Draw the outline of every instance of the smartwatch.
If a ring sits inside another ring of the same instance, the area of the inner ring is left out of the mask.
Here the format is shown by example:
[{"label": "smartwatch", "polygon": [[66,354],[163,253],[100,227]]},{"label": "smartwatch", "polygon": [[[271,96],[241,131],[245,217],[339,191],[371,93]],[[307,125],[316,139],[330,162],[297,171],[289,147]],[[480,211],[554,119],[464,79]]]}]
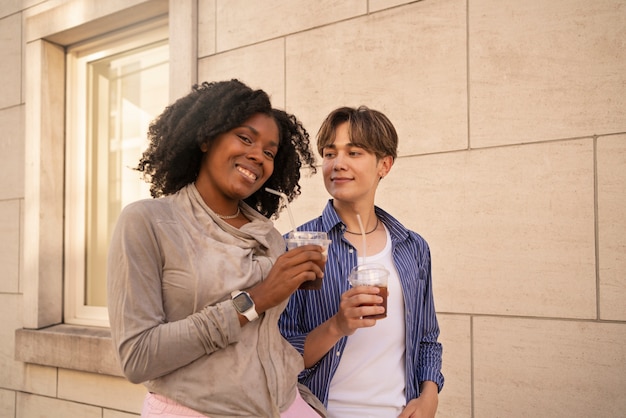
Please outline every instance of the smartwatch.
[{"label": "smartwatch", "polygon": [[251,322],[255,320],[259,317],[256,311],[254,302],[248,293],[244,291],[237,290],[231,293],[231,299],[236,310],[245,317]]}]

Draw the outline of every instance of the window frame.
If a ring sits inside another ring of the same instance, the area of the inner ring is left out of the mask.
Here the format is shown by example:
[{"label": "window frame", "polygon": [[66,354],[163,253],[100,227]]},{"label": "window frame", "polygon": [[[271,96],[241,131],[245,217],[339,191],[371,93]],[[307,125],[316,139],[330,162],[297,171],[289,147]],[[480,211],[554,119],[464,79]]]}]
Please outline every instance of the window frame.
[{"label": "window frame", "polygon": [[67,78],[72,81],[67,83],[66,128],[65,170],[66,174],[65,189],[65,217],[72,222],[65,222],[64,275],[64,323],[69,324],[109,327],[107,307],[87,306],[84,301],[87,275],[86,270],[86,255],[87,245],[86,238],[87,188],[88,170],[86,158],[89,138],[86,138],[88,116],[87,108],[84,104],[88,94],[88,66],[91,61],[160,42],[168,38],[167,18],[161,16],[97,38],[69,46],[66,51],[66,66]]},{"label": "window frame", "polygon": [[[179,2],[175,0],[127,0],[123,2],[88,2],[81,0],[69,0],[62,2],[46,2],[23,11],[24,31],[25,165],[23,227],[20,268],[21,274],[20,288],[23,293],[22,328],[15,330],[15,359],[22,362],[116,376],[122,376],[111,340],[109,328],[80,326],[63,324],[63,214],[65,88],[65,47],[146,20],[160,16],[168,16],[170,51],[169,101],[188,92],[191,85],[197,82],[197,1]],[[79,9],[82,17],[76,18]]]}]

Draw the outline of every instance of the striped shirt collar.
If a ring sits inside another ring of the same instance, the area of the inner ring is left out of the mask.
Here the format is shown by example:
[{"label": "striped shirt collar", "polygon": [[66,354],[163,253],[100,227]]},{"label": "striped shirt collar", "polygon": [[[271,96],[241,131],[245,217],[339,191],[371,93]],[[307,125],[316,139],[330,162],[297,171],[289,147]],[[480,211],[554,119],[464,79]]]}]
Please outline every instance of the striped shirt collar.
[{"label": "striped shirt collar", "polygon": [[[375,212],[377,216],[390,232],[393,241],[407,239],[409,235],[409,230],[400,223],[396,218],[377,206],[375,206]],[[324,209],[321,216],[321,221],[322,229],[330,235],[331,231],[336,228],[339,232],[345,230],[345,225],[337,213],[333,205],[333,199],[329,199],[327,204]]]}]

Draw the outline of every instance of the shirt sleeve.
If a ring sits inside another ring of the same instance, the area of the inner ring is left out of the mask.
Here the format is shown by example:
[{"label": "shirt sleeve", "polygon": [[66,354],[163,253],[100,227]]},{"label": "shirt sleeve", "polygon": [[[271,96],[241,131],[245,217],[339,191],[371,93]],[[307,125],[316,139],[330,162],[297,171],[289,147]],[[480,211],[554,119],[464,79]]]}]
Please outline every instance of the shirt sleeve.
[{"label": "shirt sleeve", "polygon": [[442,367],[442,345],[438,341],[440,331],[436,314],[432,286],[432,281],[430,251],[426,243],[422,253],[424,262],[423,267],[425,274],[426,286],[422,309],[423,314],[421,319],[423,331],[419,345],[417,384],[419,389],[419,384],[425,381],[434,381],[438,386],[440,392],[444,383],[444,377],[441,371]]},{"label": "shirt sleeve", "polygon": [[302,356],[304,352],[304,345],[307,334],[301,329],[299,325],[302,321],[299,321],[301,301],[298,296],[298,292],[295,292],[290,298],[288,303],[279,320],[279,328],[282,335]]},{"label": "shirt sleeve", "polygon": [[220,349],[239,339],[241,329],[236,312],[230,301],[223,302],[207,307],[179,321],[167,322],[163,307],[162,286],[161,280],[163,260],[152,215],[142,209],[141,204],[133,204],[124,209],[120,216],[113,235],[108,256],[107,280],[109,317],[112,337],[124,375],[133,383],[139,383],[165,375],[190,363],[201,356]]}]

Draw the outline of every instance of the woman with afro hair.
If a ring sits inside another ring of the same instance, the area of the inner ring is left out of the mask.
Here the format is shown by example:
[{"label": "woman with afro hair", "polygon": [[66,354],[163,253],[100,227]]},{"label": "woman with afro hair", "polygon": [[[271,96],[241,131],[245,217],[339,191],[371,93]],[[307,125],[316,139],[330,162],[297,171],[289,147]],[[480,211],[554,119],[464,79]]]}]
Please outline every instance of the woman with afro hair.
[{"label": "woman with afro hair", "polygon": [[321,247],[310,245],[286,252],[283,239],[271,221],[283,206],[277,195],[265,191],[266,186],[285,194],[290,201],[300,194],[300,170],[303,164],[315,172],[315,162],[306,130],[294,116],[272,107],[268,94],[261,90],[254,90],[237,80],[197,84],[189,94],[168,107],[151,124],[148,132],[150,143],[137,168],[149,183],[153,199],[140,200],[125,207],[119,218],[113,235],[108,258],[108,298],[111,332],[123,373],[131,382],[144,384],[148,390],[141,417],[163,416],[172,417],[318,417],[325,414],[322,404],[296,381],[303,368],[303,357],[281,337],[276,323],[290,296],[303,282],[322,276],[325,260]]}]

